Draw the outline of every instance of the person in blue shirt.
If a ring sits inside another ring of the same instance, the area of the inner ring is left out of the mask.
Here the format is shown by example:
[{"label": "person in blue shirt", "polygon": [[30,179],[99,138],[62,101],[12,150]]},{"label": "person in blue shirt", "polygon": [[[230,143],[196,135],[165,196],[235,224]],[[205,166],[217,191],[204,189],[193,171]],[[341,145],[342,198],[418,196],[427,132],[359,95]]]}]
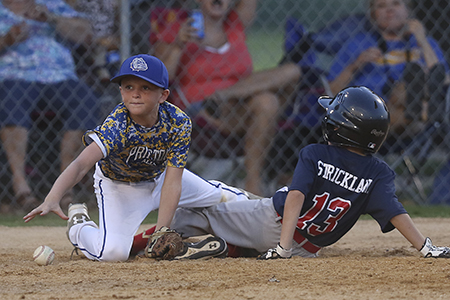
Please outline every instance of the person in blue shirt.
[{"label": "person in blue shirt", "polygon": [[421,122],[442,120],[445,103],[445,87],[449,82],[449,67],[437,42],[432,37],[428,36],[423,25],[419,20],[412,18],[408,0],[369,0],[368,18],[372,25],[372,29],[362,30],[347,40],[336,56],[329,70],[328,80],[333,94],[348,86],[366,86],[385,99],[391,113],[391,131],[400,134],[406,130],[413,131],[413,125],[419,126]]}]

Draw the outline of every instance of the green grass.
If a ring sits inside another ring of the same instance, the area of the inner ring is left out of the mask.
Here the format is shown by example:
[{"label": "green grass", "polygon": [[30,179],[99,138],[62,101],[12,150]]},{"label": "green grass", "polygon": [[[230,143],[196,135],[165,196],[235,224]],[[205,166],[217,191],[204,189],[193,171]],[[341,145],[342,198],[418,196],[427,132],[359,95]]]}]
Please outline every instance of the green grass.
[{"label": "green grass", "polygon": [[412,205],[405,205],[405,207],[408,212],[411,216],[412,217],[434,218],[450,218],[450,206],[444,205],[430,205],[426,206]]},{"label": "green grass", "polygon": [[[422,206],[411,204],[404,204],[404,206],[407,211],[412,218],[450,218],[450,206],[444,205],[434,205]],[[368,215],[363,215],[360,219],[373,219]]]},{"label": "green grass", "polygon": [[260,29],[262,30],[254,30],[250,31],[247,35],[247,43],[253,62],[255,71],[267,69],[277,66],[283,55],[283,45],[284,41],[283,32],[275,30],[268,31]]},{"label": "green grass", "polygon": [[[50,214],[46,216],[39,216],[28,223],[23,223],[22,216],[9,214],[0,214],[0,226],[16,227],[37,226],[66,226],[67,223],[54,214]],[[428,218],[450,218],[450,206],[426,206],[410,205],[406,204],[405,207],[408,212],[413,218],[417,217]],[[157,217],[157,211],[155,211],[150,213],[148,217],[144,220],[143,224],[152,224],[156,223]],[[92,220],[98,223],[98,212],[91,209],[90,214]],[[371,216],[363,216],[362,219],[371,219]]]},{"label": "green grass", "polygon": [[[25,223],[22,218],[22,215],[6,214],[0,214],[0,226],[16,227],[37,226],[66,226],[67,222],[58,217],[56,214],[51,213],[45,216],[38,216],[28,223]],[[156,223],[157,217],[157,211],[152,211],[147,217],[142,224],[152,224]],[[90,209],[89,214],[92,220],[98,224],[98,211]]]}]

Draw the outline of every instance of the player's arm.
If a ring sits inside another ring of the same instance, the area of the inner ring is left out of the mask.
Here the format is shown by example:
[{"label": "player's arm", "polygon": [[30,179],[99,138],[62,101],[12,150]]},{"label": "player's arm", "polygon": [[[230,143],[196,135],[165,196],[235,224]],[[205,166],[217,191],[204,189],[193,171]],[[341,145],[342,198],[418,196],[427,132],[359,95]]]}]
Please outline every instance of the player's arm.
[{"label": "player's arm", "polygon": [[422,234],[417,228],[408,214],[401,214],[394,217],[390,220],[391,222],[397,229],[415,248],[420,251],[424,243],[425,238]]},{"label": "player's arm", "polygon": [[34,218],[37,214],[44,215],[52,211],[63,219],[67,220],[69,218],[63,213],[59,204],[65,193],[78,183],[95,164],[98,161],[103,157],[103,153],[96,143],[92,143],[82,151],[78,157],[62,172],[53,185],[49,193],[42,204],[23,217],[26,223]]},{"label": "player's arm", "polygon": [[290,258],[291,256],[292,241],[297,224],[298,220],[304,201],[305,197],[303,193],[297,190],[291,190],[288,194],[286,200],[284,209],[283,220],[280,238],[280,241],[276,248],[270,249],[264,254],[258,258],[262,260],[282,258]]},{"label": "player's arm", "polygon": [[445,258],[450,258],[450,247],[440,247],[434,246],[429,237],[425,238],[422,234],[417,228],[408,214],[401,214],[394,217],[390,220],[391,222],[397,229],[412,245],[426,257]]},{"label": "player's arm", "polygon": [[283,223],[280,238],[280,245],[285,249],[291,249],[293,237],[295,232],[298,220],[305,197],[303,193],[297,190],[291,190],[288,194],[286,199],[283,218]]},{"label": "player's arm", "polygon": [[174,214],[179,202],[181,194],[182,182],[182,176],[184,168],[179,168],[168,166],[166,172],[164,182],[161,190],[161,194],[160,203],[156,228],[158,230],[164,226],[169,227],[172,221]]}]

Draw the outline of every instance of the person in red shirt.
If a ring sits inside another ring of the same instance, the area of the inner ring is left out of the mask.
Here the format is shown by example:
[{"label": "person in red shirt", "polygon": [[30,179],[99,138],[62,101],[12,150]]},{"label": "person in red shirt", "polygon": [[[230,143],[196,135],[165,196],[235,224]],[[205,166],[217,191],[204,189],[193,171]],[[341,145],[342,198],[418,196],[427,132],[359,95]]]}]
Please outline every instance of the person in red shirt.
[{"label": "person in red shirt", "polygon": [[152,30],[150,41],[153,46],[154,54],[164,62],[168,69],[170,77],[176,82],[173,103],[185,110],[193,118],[200,116],[220,131],[226,133],[236,133],[244,138],[245,163],[247,175],[245,181],[245,188],[253,193],[262,194],[261,177],[264,159],[270,142],[275,132],[277,117],[281,104],[280,91],[293,87],[301,76],[300,68],[294,64],[284,64],[271,69],[254,72],[252,59],[247,46],[245,31],[253,19],[256,10],[257,0],[243,0],[239,1],[223,0],[198,0],[199,7],[204,19],[204,37],[199,39],[197,29],[192,26],[193,21],[188,10],[181,8],[153,10],[151,20]]}]

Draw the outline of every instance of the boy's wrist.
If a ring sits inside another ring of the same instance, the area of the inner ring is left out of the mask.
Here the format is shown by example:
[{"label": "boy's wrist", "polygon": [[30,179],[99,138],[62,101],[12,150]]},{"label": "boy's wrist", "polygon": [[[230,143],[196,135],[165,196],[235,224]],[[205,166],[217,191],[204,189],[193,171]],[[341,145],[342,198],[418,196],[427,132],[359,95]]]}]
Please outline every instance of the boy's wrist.
[{"label": "boy's wrist", "polygon": [[277,246],[276,251],[280,256],[284,258],[288,258],[292,256],[292,250],[291,248],[287,249],[280,245],[282,244],[278,243]]}]

